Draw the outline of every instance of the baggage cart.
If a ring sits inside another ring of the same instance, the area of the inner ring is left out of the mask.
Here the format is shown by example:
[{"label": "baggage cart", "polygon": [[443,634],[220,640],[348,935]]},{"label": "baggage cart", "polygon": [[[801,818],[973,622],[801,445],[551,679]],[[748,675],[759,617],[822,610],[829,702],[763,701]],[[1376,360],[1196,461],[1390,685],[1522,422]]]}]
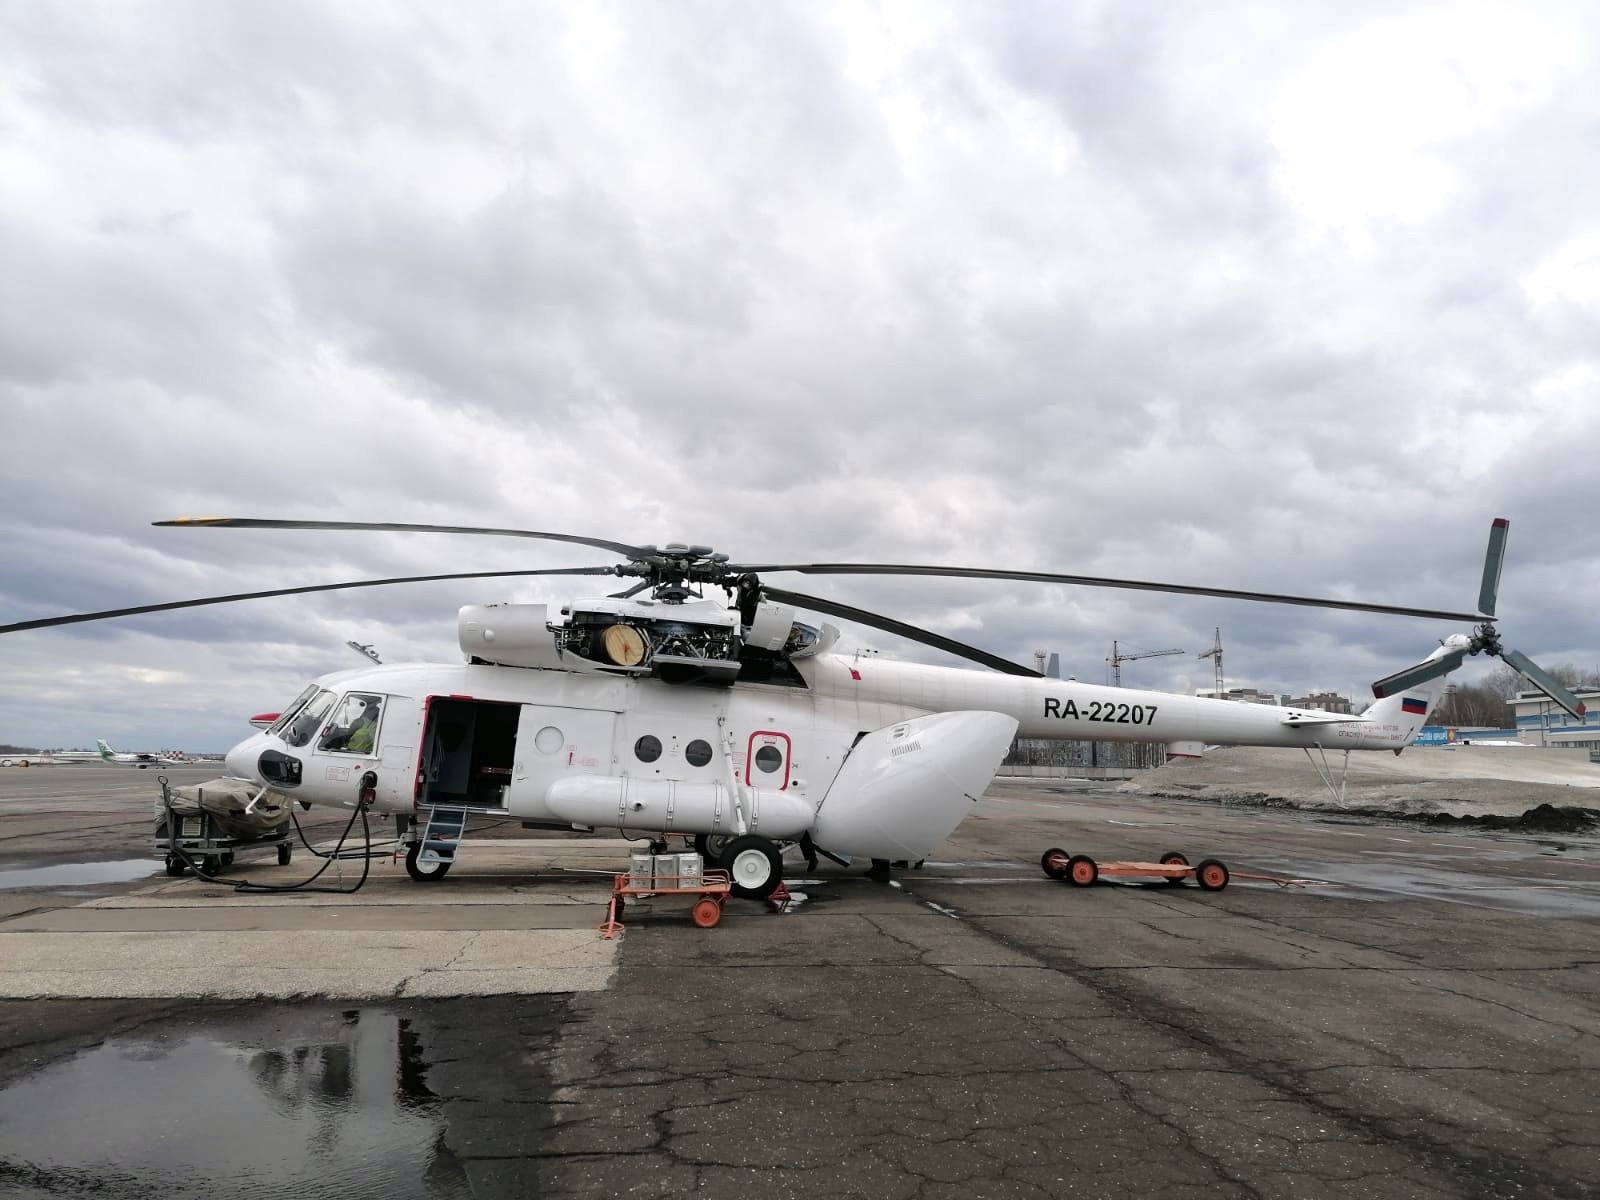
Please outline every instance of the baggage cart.
[{"label": "baggage cart", "polygon": [[[606,918],[599,928],[603,939],[610,940],[625,929],[621,918],[626,906],[626,897],[684,896],[694,898],[690,911],[691,920],[700,928],[709,929],[720,923],[723,909],[731,892],[731,881],[728,871],[720,869],[696,868],[692,872],[675,865],[668,874],[655,870],[648,880],[642,878],[637,867],[615,876],[611,896],[608,900]],[[660,856],[674,859],[679,856]]]}]

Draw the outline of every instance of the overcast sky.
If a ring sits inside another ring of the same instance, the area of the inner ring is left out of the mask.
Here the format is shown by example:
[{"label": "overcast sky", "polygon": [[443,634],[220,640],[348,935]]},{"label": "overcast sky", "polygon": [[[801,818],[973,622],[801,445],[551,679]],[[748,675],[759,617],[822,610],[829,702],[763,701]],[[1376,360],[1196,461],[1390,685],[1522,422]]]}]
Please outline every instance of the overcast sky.
[{"label": "overcast sky", "polygon": [[[369,576],[612,562],[606,552],[487,537],[152,529],[149,522],[185,514],[451,523],[564,531],[631,542],[702,541],[747,561],[876,560],[1053,570],[1472,609],[1490,519],[1513,521],[1500,607],[1505,641],[1549,665],[1599,663],[1600,483],[1600,25],[1594,4],[850,3],[99,4],[11,1],[0,15],[0,621]],[[493,580],[329,593],[0,636],[0,743],[225,749],[319,673],[360,665],[345,639],[373,643],[386,660],[455,661],[458,605],[591,594],[593,586]],[[1358,692],[1458,628],[1434,622],[1034,585],[782,576],[772,582],[887,612],[1030,664],[1034,648],[1060,651],[1066,674],[1102,683],[1111,646],[1187,651],[1124,665],[1125,684],[1182,691],[1212,682],[1203,651],[1220,625],[1229,685]],[[851,628],[842,643],[940,660],[887,636]]]}]

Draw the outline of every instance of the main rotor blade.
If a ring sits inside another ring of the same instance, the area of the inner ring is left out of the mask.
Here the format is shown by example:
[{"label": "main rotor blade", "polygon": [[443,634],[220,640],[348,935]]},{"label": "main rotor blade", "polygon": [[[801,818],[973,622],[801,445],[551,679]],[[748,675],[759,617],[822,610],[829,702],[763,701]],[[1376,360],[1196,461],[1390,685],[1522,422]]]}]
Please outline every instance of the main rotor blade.
[{"label": "main rotor blade", "polygon": [[1478,607],[1486,616],[1493,617],[1496,610],[1498,588],[1502,570],[1509,523],[1508,519],[1496,518],[1491,526],[1478,602]]},{"label": "main rotor blade", "polygon": [[353,581],[250,592],[139,606],[26,621],[0,626],[0,634],[129,616],[272,597],[407,583],[468,579],[516,577],[543,575],[608,575],[616,573],[612,567],[593,567],[441,574]]},{"label": "main rotor blade", "polygon": [[1483,620],[1480,614],[1258,592],[1053,573],[972,568],[870,563],[812,563],[808,564],[740,564],[733,570],[764,574],[769,572],[790,571],[813,574],[906,575],[963,578],[1002,579],[1208,596],[1226,599],[1307,606],[1454,621],[1476,622]]},{"label": "main rotor blade", "polygon": [[998,657],[966,644],[891,618],[847,605],[773,587],[763,582],[761,586],[763,593],[770,598],[800,607],[836,616],[894,634],[982,664],[1007,674],[1037,678],[1042,677],[1039,672]]},{"label": "main rotor blade", "polygon": [[154,526],[173,527],[243,528],[313,530],[360,530],[390,532],[428,532],[519,537],[566,542],[610,550],[632,560],[648,556],[645,548],[608,540],[568,534],[499,528],[380,522],[376,523],[360,522],[225,518],[183,517],[172,520],[152,522]]},{"label": "main rotor blade", "polygon": [[1437,658],[1430,659],[1381,679],[1372,685],[1374,697],[1383,698],[1443,676],[1455,670],[1463,663],[1469,652],[1463,649],[1451,651]]},{"label": "main rotor blade", "polygon": [[1568,712],[1581,722],[1585,720],[1586,706],[1571,692],[1552,676],[1525,655],[1515,650],[1503,650],[1500,654],[1501,658],[1535,683],[1538,688],[1543,691]]}]

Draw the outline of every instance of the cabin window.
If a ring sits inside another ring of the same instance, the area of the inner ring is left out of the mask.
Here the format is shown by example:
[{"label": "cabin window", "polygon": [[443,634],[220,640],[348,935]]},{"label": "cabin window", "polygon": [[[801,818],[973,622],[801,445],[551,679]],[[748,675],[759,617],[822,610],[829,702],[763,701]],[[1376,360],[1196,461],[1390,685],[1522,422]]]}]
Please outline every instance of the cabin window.
[{"label": "cabin window", "polygon": [[685,758],[689,765],[696,767],[702,767],[709,763],[712,756],[712,749],[709,743],[703,739],[694,739],[685,748]]},{"label": "cabin window", "polygon": [[783,753],[775,746],[768,744],[760,747],[755,753],[754,760],[756,767],[763,772],[770,773],[776,772],[783,765]]},{"label": "cabin window", "polygon": [[317,750],[362,755],[372,755],[376,744],[383,697],[375,694],[361,693],[349,693],[341,702],[318,743]]},{"label": "cabin window", "polygon": [[287,745],[298,747],[307,745],[333,706],[336,696],[332,691],[320,690],[286,726],[282,736]]},{"label": "cabin window", "polygon": [[662,744],[658,738],[653,735],[645,734],[636,741],[634,749],[636,757],[642,762],[648,763],[656,761],[660,757],[662,750]]}]

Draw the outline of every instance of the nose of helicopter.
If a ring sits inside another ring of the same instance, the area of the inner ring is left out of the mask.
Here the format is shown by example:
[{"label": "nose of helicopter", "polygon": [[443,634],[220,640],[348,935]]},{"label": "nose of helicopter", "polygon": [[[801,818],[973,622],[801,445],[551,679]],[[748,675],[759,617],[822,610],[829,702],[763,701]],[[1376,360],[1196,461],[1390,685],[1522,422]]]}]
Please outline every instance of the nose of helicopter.
[{"label": "nose of helicopter", "polygon": [[228,774],[233,777],[261,782],[257,766],[259,755],[265,745],[264,735],[256,734],[239,743],[227,752],[225,759]]}]

